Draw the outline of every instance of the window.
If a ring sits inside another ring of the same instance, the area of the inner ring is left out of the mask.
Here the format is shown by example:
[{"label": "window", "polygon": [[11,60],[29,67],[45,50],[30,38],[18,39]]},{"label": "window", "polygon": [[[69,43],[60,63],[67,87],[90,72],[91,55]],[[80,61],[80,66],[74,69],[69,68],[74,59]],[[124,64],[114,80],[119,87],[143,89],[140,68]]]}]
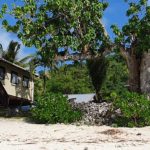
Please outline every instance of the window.
[{"label": "window", "polygon": [[29,78],[24,76],[23,79],[23,87],[27,87],[28,89],[29,85]]},{"label": "window", "polygon": [[0,67],[0,80],[4,80],[5,78],[5,68],[4,67]]},{"label": "window", "polygon": [[14,84],[18,84],[19,82],[18,74],[16,72],[12,72],[11,75],[11,83]]}]

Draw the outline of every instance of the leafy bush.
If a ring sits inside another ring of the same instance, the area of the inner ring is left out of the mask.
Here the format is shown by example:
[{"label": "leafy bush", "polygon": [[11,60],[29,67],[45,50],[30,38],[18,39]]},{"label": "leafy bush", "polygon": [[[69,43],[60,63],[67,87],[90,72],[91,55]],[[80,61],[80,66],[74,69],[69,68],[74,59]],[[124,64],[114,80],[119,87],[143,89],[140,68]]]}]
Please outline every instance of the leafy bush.
[{"label": "leafy bush", "polygon": [[120,108],[121,112],[122,112],[122,116],[117,119],[116,122],[118,125],[123,126],[131,126],[129,127],[136,126],[143,126],[150,125],[150,102],[146,97],[145,95],[139,95],[141,94],[125,91],[127,92],[122,93],[122,95],[117,95],[115,92],[111,94],[112,99],[114,100],[113,103],[114,108]]},{"label": "leafy bush", "polygon": [[90,93],[94,91],[92,88],[92,83],[91,85],[90,79],[88,73],[88,71],[85,65],[84,64],[82,65],[69,65],[61,67],[59,69],[55,71],[51,71],[50,74],[51,78],[48,80],[47,81],[47,92],[59,93],[58,92],[65,94],[72,94],[77,93],[75,94],[82,93]]},{"label": "leafy bush", "polygon": [[116,56],[111,56],[107,57],[107,58],[109,62],[109,65],[107,70],[106,79],[103,85],[102,90],[103,97],[105,100],[109,100],[110,96],[110,94],[114,91],[118,93],[119,94],[123,94],[121,93],[125,91],[128,89],[124,86],[127,84],[128,75],[128,71],[126,66],[124,62],[120,59],[116,58]]},{"label": "leafy bush", "polygon": [[78,110],[73,110],[68,101],[66,97],[61,94],[47,93],[37,98],[36,102],[36,106],[31,110],[32,118],[32,119],[38,123],[69,123],[77,121],[81,118],[82,115],[80,111]]}]

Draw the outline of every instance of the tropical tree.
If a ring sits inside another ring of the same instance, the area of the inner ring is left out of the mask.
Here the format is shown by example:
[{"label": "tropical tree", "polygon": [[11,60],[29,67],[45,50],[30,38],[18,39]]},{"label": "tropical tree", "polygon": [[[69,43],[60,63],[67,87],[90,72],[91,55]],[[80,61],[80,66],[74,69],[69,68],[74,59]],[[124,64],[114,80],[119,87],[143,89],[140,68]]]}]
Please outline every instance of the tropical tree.
[{"label": "tropical tree", "polygon": [[48,78],[49,80],[50,76],[49,72],[45,70],[45,67],[44,70],[40,71],[39,74],[40,77],[43,81],[43,90],[42,90],[45,95],[46,89],[46,82]]},{"label": "tropical tree", "polygon": [[18,65],[23,67],[27,67],[28,65],[27,64],[29,63],[25,63],[33,56],[30,55],[23,58],[19,60],[18,59],[17,57],[21,46],[18,42],[12,41],[11,41],[8,46],[8,48],[5,52],[3,49],[3,52],[2,57],[7,60],[13,63],[18,64]]},{"label": "tropical tree", "polygon": [[11,32],[15,32],[22,41],[26,46],[30,46],[34,45],[39,51],[49,51],[49,53],[46,52],[46,56],[53,58],[57,55],[58,51],[63,48],[65,52],[70,50],[70,49],[79,51],[86,54],[89,53],[94,55],[105,50],[109,44],[109,37],[105,34],[105,30],[101,22],[101,20],[104,11],[107,7],[107,3],[97,0],[81,0],[77,1],[71,0],[45,0],[41,1],[31,0],[23,0],[22,5],[17,5],[17,1],[15,2],[14,7],[7,10],[7,5],[3,5],[1,12],[1,18],[5,13],[9,14],[17,20],[15,25],[11,25],[7,20],[3,20],[3,26],[6,30]]},{"label": "tropical tree", "polygon": [[129,3],[129,8],[126,14],[129,18],[128,23],[123,26],[121,30],[116,26],[114,24],[112,27],[115,34],[116,35],[115,42],[120,53],[123,57],[125,60],[128,68],[129,74],[129,89],[132,91],[136,92],[140,92],[141,91],[140,86],[140,70],[142,57],[144,53],[144,52],[148,52],[150,45],[150,6],[146,5],[148,4],[148,0],[139,0],[135,2],[127,0],[125,0]]},{"label": "tropical tree", "polygon": [[20,45],[21,46],[18,42],[11,41],[9,44],[8,49],[5,51],[3,51],[3,58],[9,61],[14,63],[15,61],[16,63],[17,56],[20,49]]},{"label": "tropical tree", "polygon": [[106,73],[108,65],[108,62],[105,57],[98,57],[96,58],[87,60],[87,69],[88,67],[90,78],[91,76],[92,83],[96,92],[95,101],[97,102],[101,102],[102,99],[100,91],[104,82],[104,81],[106,77]]}]

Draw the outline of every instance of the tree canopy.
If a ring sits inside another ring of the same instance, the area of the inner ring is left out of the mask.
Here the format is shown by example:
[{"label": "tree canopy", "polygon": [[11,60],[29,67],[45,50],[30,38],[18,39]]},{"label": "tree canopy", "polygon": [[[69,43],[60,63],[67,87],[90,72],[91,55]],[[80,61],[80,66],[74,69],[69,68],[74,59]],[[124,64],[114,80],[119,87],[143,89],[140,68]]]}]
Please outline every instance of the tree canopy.
[{"label": "tree canopy", "polygon": [[101,22],[101,19],[103,15],[104,10],[106,9],[108,4],[102,1],[96,0],[77,0],[79,1],[71,0],[45,0],[41,1],[31,0],[23,0],[23,6],[16,5],[17,1],[16,1],[11,9],[7,9],[8,5],[3,5],[3,8],[1,10],[1,17],[6,13],[11,15],[16,21],[15,25],[11,25],[8,20],[3,20],[3,27],[7,29],[7,31],[11,31],[17,33],[17,36],[22,40],[24,45],[29,46],[29,47],[33,45],[39,50],[44,50],[48,49],[50,52],[50,57],[54,57],[54,55],[60,48],[64,48],[66,50],[70,49],[80,51],[84,53],[91,52],[91,53],[95,52],[103,51],[105,46],[108,44],[108,37],[105,33],[105,30]]},{"label": "tree canopy", "polygon": [[128,3],[129,4],[129,8],[126,13],[129,19],[127,24],[124,25],[121,31],[116,25],[112,25],[112,28],[116,36],[115,41],[121,51],[122,55],[126,58],[128,54],[134,53],[137,57],[141,57],[144,51],[148,51],[150,47],[150,6],[148,6],[148,0],[139,0],[135,2],[127,0],[126,0]]}]

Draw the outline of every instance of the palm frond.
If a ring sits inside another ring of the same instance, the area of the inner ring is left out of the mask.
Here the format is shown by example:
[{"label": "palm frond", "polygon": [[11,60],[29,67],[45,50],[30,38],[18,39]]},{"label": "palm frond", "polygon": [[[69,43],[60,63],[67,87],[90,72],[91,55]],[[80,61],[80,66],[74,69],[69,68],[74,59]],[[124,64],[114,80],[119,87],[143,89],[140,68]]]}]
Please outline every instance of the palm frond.
[{"label": "palm frond", "polygon": [[16,57],[20,49],[20,45],[21,46],[18,42],[11,41],[9,44],[7,51],[3,53],[3,58],[11,62],[15,62],[16,61]]},{"label": "palm frond", "polygon": [[35,56],[33,55],[29,55],[25,57],[18,61],[20,64],[23,64],[30,60]]}]

